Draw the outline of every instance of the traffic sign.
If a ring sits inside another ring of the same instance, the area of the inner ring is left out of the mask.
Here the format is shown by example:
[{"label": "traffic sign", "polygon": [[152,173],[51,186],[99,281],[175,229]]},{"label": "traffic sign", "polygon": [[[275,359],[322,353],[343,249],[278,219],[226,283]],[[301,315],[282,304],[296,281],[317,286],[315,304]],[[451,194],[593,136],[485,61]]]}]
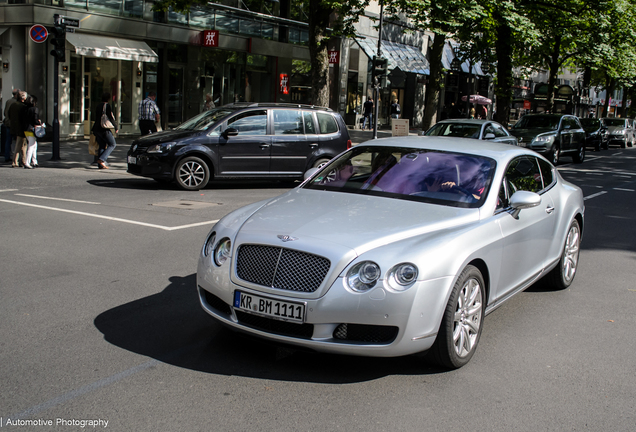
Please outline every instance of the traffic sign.
[{"label": "traffic sign", "polygon": [[34,42],[39,43],[45,42],[48,36],[48,32],[46,28],[42,25],[38,24],[31,26],[29,33],[30,38],[34,41]]},{"label": "traffic sign", "polygon": [[56,20],[56,24],[64,25],[68,27],[80,28],[80,20],[77,18],[73,18],[65,16],[59,16]]}]

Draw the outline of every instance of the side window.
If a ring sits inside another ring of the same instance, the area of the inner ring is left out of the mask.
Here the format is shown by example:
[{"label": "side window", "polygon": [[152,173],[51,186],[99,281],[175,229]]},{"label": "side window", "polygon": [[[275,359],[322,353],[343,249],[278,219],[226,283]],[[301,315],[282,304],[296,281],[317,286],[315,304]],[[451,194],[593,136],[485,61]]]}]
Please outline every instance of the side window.
[{"label": "side window", "polygon": [[554,169],[550,163],[539,158],[538,161],[543,180],[544,185],[543,189],[547,189],[555,180],[554,173]]},{"label": "side window", "polygon": [[336,121],[332,115],[327,113],[319,112],[316,113],[318,121],[319,126],[320,134],[326,134],[335,133],[339,131],[338,126]]},{"label": "side window", "polygon": [[484,130],[484,139],[485,139],[487,134],[491,134],[495,135],[495,137],[497,136],[494,128],[492,124],[487,124]]},{"label": "side window", "polygon": [[302,111],[298,110],[280,110],[277,109],[273,110],[274,126],[274,135],[296,135],[303,134],[303,122]]},{"label": "side window", "polygon": [[303,112],[303,118],[304,124],[305,134],[316,134],[316,132],[312,112]]},{"label": "side window", "polygon": [[228,120],[227,127],[237,129],[240,135],[265,135],[267,130],[267,110],[255,110],[242,113]]},{"label": "side window", "polygon": [[522,156],[512,161],[508,167],[506,173],[506,180],[509,187],[509,195],[511,195],[515,192],[520,190],[533,192],[537,192],[543,189],[543,185],[541,173],[536,157],[526,156]]}]

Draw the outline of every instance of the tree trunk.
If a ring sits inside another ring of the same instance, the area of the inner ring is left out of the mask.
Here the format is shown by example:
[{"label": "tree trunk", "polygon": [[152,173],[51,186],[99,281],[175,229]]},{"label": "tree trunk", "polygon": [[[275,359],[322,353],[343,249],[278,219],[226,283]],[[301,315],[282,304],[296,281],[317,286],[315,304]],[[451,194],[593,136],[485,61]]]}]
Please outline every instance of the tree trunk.
[{"label": "tree trunk", "polygon": [[512,71],[512,47],[511,43],[512,37],[512,32],[506,20],[500,15],[496,13],[495,17],[498,23],[497,30],[496,52],[497,60],[497,74],[495,82],[495,92],[497,108],[495,113],[494,120],[507,127],[510,119],[510,107],[512,99],[512,90],[514,83]]},{"label": "tree trunk", "polygon": [[443,82],[444,76],[442,68],[442,56],[446,38],[444,34],[435,34],[431,50],[430,61],[430,72],[429,81],[426,87],[425,104],[425,110],[422,129],[425,131],[435,124],[437,119],[437,113],[439,105],[440,92]]},{"label": "tree trunk", "polygon": [[329,107],[329,62],[326,30],[329,26],[329,17],[332,10],[326,10],[322,4],[321,0],[310,0],[310,11],[312,11],[309,15],[309,46],[311,70],[310,74],[312,86],[312,103],[318,106]]},{"label": "tree trunk", "polygon": [[557,77],[560,69],[559,61],[561,37],[557,35],[555,42],[554,48],[550,59],[549,72],[546,111],[552,113],[554,109],[555,90]]}]

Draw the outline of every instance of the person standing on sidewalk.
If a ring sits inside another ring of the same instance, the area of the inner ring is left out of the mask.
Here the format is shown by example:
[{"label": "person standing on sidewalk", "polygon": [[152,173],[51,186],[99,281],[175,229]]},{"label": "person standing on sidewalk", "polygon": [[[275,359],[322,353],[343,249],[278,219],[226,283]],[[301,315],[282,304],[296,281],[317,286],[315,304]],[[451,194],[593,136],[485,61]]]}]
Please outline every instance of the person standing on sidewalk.
[{"label": "person standing on sidewalk", "polygon": [[147,98],[141,101],[138,108],[139,116],[139,125],[142,136],[152,133],[157,133],[157,128],[155,122],[159,122],[160,118],[160,111],[155,101],[156,99],[156,92],[150,91]]},{"label": "person standing on sidewalk", "polygon": [[391,108],[390,115],[391,113],[391,118],[395,119],[399,119],[399,116],[401,111],[400,106],[397,99],[394,99],[393,103],[391,104]]},{"label": "person standing on sidewalk", "polygon": [[41,125],[42,123],[39,117],[39,112],[37,106],[37,97],[33,96],[29,96],[25,104],[27,108],[25,118],[26,120],[24,124],[24,131],[27,142],[26,156],[23,160],[23,165],[25,169],[31,169],[37,166],[37,140],[35,134],[35,127]]},{"label": "person standing on sidewalk", "polygon": [[9,112],[10,121],[14,126],[11,131],[12,139],[15,137],[15,146],[12,150],[12,167],[19,167],[20,164],[19,160],[21,156],[21,163],[24,164],[26,156],[26,141],[24,132],[25,128],[23,126],[26,121],[26,106],[24,105],[27,95],[25,91],[19,91],[16,102],[11,105]]},{"label": "person standing on sidewalk", "polygon": [[5,105],[4,112],[4,117],[3,124],[4,130],[3,134],[4,140],[4,150],[5,162],[8,162],[12,160],[12,150],[14,139],[12,138],[10,124],[10,118],[9,111],[11,106],[17,101],[18,95],[20,91],[19,89],[13,89],[12,93],[13,97],[8,100]]},{"label": "person standing on sidewalk", "polygon": [[112,109],[109,103],[110,99],[110,93],[107,92],[102,95],[101,103],[96,106],[94,115],[95,121],[92,130],[99,145],[100,151],[97,162],[99,169],[108,169],[106,162],[109,156],[116,146],[115,140],[110,129],[102,126],[101,118],[105,114],[115,130],[116,134],[118,131],[118,127],[113,115]]},{"label": "person standing on sidewalk", "polygon": [[363,115],[364,117],[363,130],[366,129],[367,121],[369,122],[369,130],[373,130],[373,113],[374,105],[373,100],[372,98],[368,98],[366,102],[364,102],[363,107]]}]

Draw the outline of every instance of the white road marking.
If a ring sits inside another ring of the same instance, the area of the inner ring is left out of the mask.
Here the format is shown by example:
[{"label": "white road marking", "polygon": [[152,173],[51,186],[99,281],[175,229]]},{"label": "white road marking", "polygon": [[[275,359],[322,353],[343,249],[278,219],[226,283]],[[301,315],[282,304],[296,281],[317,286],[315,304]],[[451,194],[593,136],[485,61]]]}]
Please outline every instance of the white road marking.
[{"label": "white road marking", "polygon": [[16,191],[19,189],[3,189],[5,190],[0,190],[0,192],[9,192]]},{"label": "white road marking", "polygon": [[80,203],[87,204],[98,205],[101,203],[95,202],[84,201],[76,200],[59,198],[49,197],[39,196],[24,194],[14,194],[17,196],[22,196],[27,197],[44,199],[62,201]]},{"label": "white road marking", "polygon": [[15,201],[0,199],[0,202],[4,202],[13,204],[26,206],[62,212],[97,218],[126,223],[138,225],[170,231],[211,224],[218,222],[218,220],[214,220],[202,222],[179,226],[171,227],[164,226],[137,221],[107,216],[88,213],[71,210],[26,203],[23,203]]},{"label": "white road marking", "polygon": [[635,192],[635,190],[634,189],[618,188],[613,188],[613,190],[622,191],[631,192]]},{"label": "white road marking", "polygon": [[584,197],[584,200],[586,200],[600,196],[607,193],[607,191],[602,191],[597,193]]}]

